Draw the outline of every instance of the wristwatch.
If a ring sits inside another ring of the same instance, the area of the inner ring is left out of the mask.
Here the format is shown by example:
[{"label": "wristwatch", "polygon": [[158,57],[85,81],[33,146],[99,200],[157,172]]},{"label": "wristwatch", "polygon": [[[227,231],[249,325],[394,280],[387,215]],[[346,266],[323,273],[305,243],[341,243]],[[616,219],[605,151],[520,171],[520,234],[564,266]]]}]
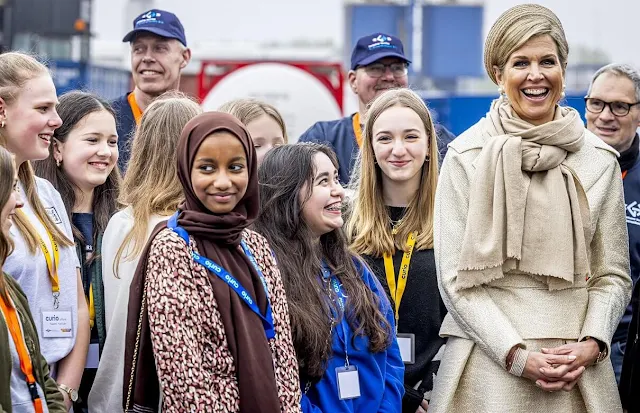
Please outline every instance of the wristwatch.
[{"label": "wristwatch", "polygon": [[582,341],[586,341],[590,339],[593,339],[598,344],[599,348],[599,353],[596,359],[594,364],[596,364],[600,363],[605,360],[608,354],[606,345],[604,343],[597,339],[593,337],[589,336],[585,336]]},{"label": "wristwatch", "polygon": [[58,388],[62,391],[68,394],[70,400],[75,403],[78,399],[78,391],[63,384],[58,384]]}]

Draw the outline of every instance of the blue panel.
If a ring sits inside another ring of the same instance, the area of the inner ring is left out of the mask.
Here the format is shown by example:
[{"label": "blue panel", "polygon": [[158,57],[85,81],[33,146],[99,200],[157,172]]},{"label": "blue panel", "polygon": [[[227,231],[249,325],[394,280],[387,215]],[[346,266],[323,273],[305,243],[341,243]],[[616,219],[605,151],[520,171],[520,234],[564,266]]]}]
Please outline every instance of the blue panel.
[{"label": "blue panel", "polygon": [[83,90],[95,93],[106,99],[110,100],[120,96],[129,91],[130,81],[130,72],[123,70],[83,64],[79,62],[63,60],[56,60],[51,63],[50,67],[58,95],[62,94],[72,90]]},{"label": "blue panel", "polygon": [[129,71],[112,68],[108,68],[91,65],[87,74],[87,89],[92,92],[97,94],[108,100],[112,100],[125,94],[130,90],[131,79],[131,75]]},{"label": "blue panel", "polygon": [[[457,136],[465,131],[479,121],[489,110],[492,102],[497,96],[452,96],[448,97],[427,99],[426,102],[433,115],[434,119]],[[585,104],[582,96],[568,96],[562,106],[570,106],[576,109],[582,117],[583,122],[587,122],[584,117],[585,113]]]},{"label": "blue panel", "polygon": [[482,29],[483,17],[483,6],[423,6],[422,47],[422,59],[423,75],[434,78],[451,79],[461,76],[472,77],[484,77],[483,60],[483,33]]},{"label": "blue panel", "polygon": [[86,65],[79,62],[63,60],[56,60],[50,63],[50,68],[56,89],[58,94],[62,94],[72,90],[84,89],[86,83],[85,81]]},{"label": "blue panel", "polygon": [[387,5],[348,5],[346,9],[346,32],[348,37],[345,44],[349,49],[345,48],[345,60],[347,69],[350,65],[350,61],[351,53],[356,43],[359,38],[376,32],[381,32],[399,38],[403,43],[405,54],[410,57],[412,48],[411,37],[410,33],[411,29],[411,9],[409,6]]}]

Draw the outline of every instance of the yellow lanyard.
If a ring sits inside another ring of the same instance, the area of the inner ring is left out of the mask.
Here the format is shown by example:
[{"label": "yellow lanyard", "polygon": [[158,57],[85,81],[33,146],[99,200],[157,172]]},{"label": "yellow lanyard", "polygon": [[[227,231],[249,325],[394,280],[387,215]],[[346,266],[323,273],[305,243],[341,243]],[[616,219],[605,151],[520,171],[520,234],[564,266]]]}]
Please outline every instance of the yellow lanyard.
[{"label": "yellow lanyard", "polygon": [[387,283],[390,291],[390,294],[395,306],[395,313],[396,329],[399,321],[399,310],[401,302],[406,286],[408,275],[408,271],[412,255],[416,240],[416,236],[415,232],[411,232],[408,237],[407,242],[408,250],[403,255],[401,262],[397,284],[396,283],[395,273],[392,256],[389,252],[383,254]]},{"label": "yellow lanyard", "polygon": [[362,145],[362,128],[360,122],[360,115],[361,114],[357,113],[353,116],[353,127],[356,140],[359,147],[363,146]]},{"label": "yellow lanyard", "polygon": [[[54,301],[54,309],[58,310],[59,302],[60,288],[58,275],[59,257],[59,251],[58,246],[50,232],[40,217],[39,219],[47,234],[51,243],[53,251],[53,255],[49,253],[49,249],[40,235],[36,232],[37,239],[46,261],[47,267],[51,282]],[[21,209],[16,211],[17,214],[21,214],[24,219],[29,220]]]},{"label": "yellow lanyard", "polygon": [[90,321],[90,328],[92,329],[95,323],[95,310],[94,297],[93,292],[92,285],[90,285],[89,294],[89,300],[88,305],[89,309]]},{"label": "yellow lanyard", "polygon": [[133,113],[134,119],[136,123],[136,125],[139,125],[142,116],[142,112],[139,107],[135,98],[135,96],[134,92],[133,92],[129,94],[127,98]]}]

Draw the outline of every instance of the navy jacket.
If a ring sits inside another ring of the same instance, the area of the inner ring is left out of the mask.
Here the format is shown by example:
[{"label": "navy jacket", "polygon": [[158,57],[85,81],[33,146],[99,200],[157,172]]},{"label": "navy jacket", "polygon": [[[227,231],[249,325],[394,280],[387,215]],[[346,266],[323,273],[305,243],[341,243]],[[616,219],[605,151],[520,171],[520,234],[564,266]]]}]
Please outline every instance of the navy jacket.
[{"label": "navy jacket", "polygon": [[118,138],[119,159],[118,163],[121,173],[125,173],[131,154],[131,147],[132,139],[136,129],[136,125],[133,113],[128,101],[128,95],[133,92],[130,92],[122,96],[111,102],[113,108],[116,115],[116,119]]},{"label": "navy jacket", "polygon": [[[640,278],[640,156],[631,168],[629,168],[623,181],[625,205],[626,207],[626,217],[629,239],[630,273],[634,286]],[[626,342],[628,332],[632,317],[633,311],[631,302],[627,308],[615,333],[612,342]]]},{"label": "navy jacket", "polygon": [[[321,121],[316,123],[301,135],[299,142],[315,142],[327,144],[333,148],[338,158],[339,164],[339,175],[340,181],[344,184],[349,182],[352,169],[359,150],[356,140],[353,125],[353,118],[354,114],[350,116],[332,121]],[[455,137],[453,134],[441,125],[436,124],[435,127],[438,140],[438,144],[441,160],[447,152],[447,146]]]}]

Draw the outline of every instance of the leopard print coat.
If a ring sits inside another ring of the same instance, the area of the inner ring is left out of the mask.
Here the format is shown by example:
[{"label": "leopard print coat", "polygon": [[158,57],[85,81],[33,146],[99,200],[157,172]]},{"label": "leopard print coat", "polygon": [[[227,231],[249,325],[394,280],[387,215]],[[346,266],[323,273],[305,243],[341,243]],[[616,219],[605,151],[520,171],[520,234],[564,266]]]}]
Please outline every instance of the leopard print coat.
[{"label": "leopard print coat", "polygon": [[[177,412],[238,412],[240,402],[233,358],[229,350],[221,317],[207,271],[191,259],[190,248],[198,252],[193,237],[189,249],[177,233],[166,228],[156,236],[149,251],[146,287],[151,338],[162,395],[162,411],[166,413]],[[276,335],[269,343],[273,356],[278,393],[282,412],[300,412],[300,400],[301,396],[296,355],[292,340],[288,306],[281,276],[267,241],[260,235],[250,230],[245,230],[243,236],[247,245],[255,257],[266,279],[273,312]]]}]

